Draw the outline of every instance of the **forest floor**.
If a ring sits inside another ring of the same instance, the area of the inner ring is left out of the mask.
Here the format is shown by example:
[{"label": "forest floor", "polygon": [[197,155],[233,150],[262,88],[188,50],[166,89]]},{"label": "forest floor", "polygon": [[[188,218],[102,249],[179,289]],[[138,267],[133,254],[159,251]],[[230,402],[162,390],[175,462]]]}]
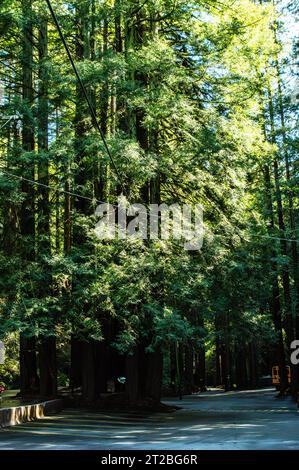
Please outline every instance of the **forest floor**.
[{"label": "forest floor", "polygon": [[45,450],[88,450],[119,449],[123,450],[140,449],[212,450],[250,450],[299,449],[299,413],[296,406],[290,398],[276,399],[276,393],[272,388],[263,390],[230,392],[214,391],[184,397],[182,401],[171,399],[162,400],[167,404],[181,406],[180,410],[170,413],[118,413],[85,411],[68,409],[54,416],[50,416],[38,421],[0,430],[0,450],[30,450],[34,449]]}]

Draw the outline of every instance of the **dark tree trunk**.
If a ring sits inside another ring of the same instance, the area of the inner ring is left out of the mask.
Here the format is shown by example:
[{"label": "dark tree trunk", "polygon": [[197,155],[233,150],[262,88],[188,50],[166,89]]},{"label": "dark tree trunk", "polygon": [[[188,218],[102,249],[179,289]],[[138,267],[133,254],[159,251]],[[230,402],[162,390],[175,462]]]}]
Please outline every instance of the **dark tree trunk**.
[{"label": "dark tree trunk", "polygon": [[70,377],[70,386],[72,391],[77,388],[82,387],[82,370],[83,358],[82,351],[84,346],[82,341],[80,341],[72,335],[71,338],[71,354]]},{"label": "dark tree trunk", "polygon": [[28,396],[33,395],[38,393],[39,387],[39,379],[37,373],[36,344],[35,337],[27,338],[23,335],[20,335],[20,392],[21,396]]},{"label": "dark tree trunk", "polygon": [[39,351],[40,375],[40,395],[44,397],[53,397],[57,396],[57,374],[56,351],[56,338],[53,336],[41,338],[38,349]]},{"label": "dark tree trunk", "polygon": [[64,199],[64,252],[67,256],[70,254],[72,241],[72,225],[71,221],[72,211],[72,200],[70,194],[71,190],[70,171],[70,166],[68,163],[65,172],[65,177],[64,188],[65,192]]},{"label": "dark tree trunk", "polygon": [[228,350],[227,345],[223,344],[221,346],[221,355],[220,353],[221,361],[222,382],[223,386],[224,384],[225,391],[229,391],[231,388],[230,379],[229,358],[229,354]]},{"label": "dark tree trunk", "polygon": [[222,384],[223,382],[222,377],[221,358],[221,348],[220,341],[218,335],[216,337],[216,342],[215,361],[216,381],[215,385],[217,386]]},{"label": "dark tree trunk", "polygon": [[195,382],[198,387],[199,387],[200,391],[205,391],[206,389],[206,365],[205,348],[206,347],[202,346],[199,351],[197,357],[195,375]]},{"label": "dark tree trunk", "polygon": [[[285,173],[287,184],[287,198],[288,204],[289,226],[291,233],[291,238],[295,239],[291,243],[291,266],[294,280],[295,300],[295,310],[296,314],[295,319],[289,319],[288,324],[289,336],[288,340],[289,344],[295,339],[299,338],[299,267],[297,243],[295,234],[297,226],[294,211],[294,199],[292,179],[288,149],[284,104],[280,65],[276,54],[275,65],[277,75],[278,89],[278,95],[279,113],[284,150],[283,150],[285,166]],[[299,366],[297,365],[291,364],[291,391],[293,396],[297,398],[299,390]],[[276,44],[280,46],[277,36],[277,24],[275,21],[273,31]]]},{"label": "dark tree trunk", "polygon": [[[38,198],[38,222],[37,227],[38,255],[44,274],[44,278],[40,290],[40,295],[47,296],[51,295],[52,276],[48,266],[44,262],[44,256],[50,256],[51,252],[50,229],[50,214],[49,191],[48,187],[49,183],[49,166],[46,154],[48,151],[48,116],[49,112],[48,93],[49,80],[47,67],[48,51],[48,26],[46,18],[41,18],[39,26],[39,91],[38,114],[38,148],[40,156],[38,167],[38,181],[40,184]],[[56,354],[56,340],[54,336],[55,331],[51,332],[53,336],[42,336],[39,341],[39,362],[40,384],[40,395],[47,397],[52,397],[57,395],[57,377]],[[56,327],[51,325],[52,330]]]},{"label": "dark tree trunk", "polygon": [[[25,152],[34,152],[34,126],[29,109],[32,105],[34,96],[33,91],[33,52],[31,39],[33,30],[32,23],[32,0],[22,0],[22,9],[24,18],[26,18],[23,29],[22,53],[23,93],[23,100],[24,104],[27,108],[24,112],[23,117],[22,140],[22,147]],[[23,257],[29,261],[33,261],[35,257],[35,197],[33,185],[23,179],[22,184],[22,192],[26,195],[22,203],[20,218],[20,228],[22,239],[22,251]],[[38,382],[35,339],[26,337],[20,334],[20,391],[21,395],[33,394],[37,392]],[[28,165],[23,164],[22,173],[28,179],[34,180],[34,164]]]},{"label": "dark tree trunk", "polygon": [[[278,225],[280,230],[280,234],[281,240],[280,239],[281,254],[287,259],[288,254],[286,238],[287,238],[285,230],[284,213],[281,190],[280,174],[277,156],[275,154],[273,165],[275,188],[275,195],[277,210]],[[285,329],[289,347],[293,339],[293,333],[294,329],[291,305],[290,282],[288,267],[284,266],[282,269],[282,279],[284,298],[285,324]],[[273,99],[270,85],[268,85],[269,113],[271,132],[271,144],[277,144],[275,134],[276,130],[275,127],[275,123]]]},{"label": "dark tree trunk", "polygon": [[81,352],[82,356],[82,393],[84,402],[88,404],[96,403],[99,400],[101,392],[107,392],[107,384],[105,370],[107,370],[108,362],[108,357],[104,354],[105,350],[101,342],[90,339],[91,340],[82,342]]},{"label": "dark tree trunk", "polygon": [[250,361],[250,384],[251,388],[255,389],[257,387],[258,381],[257,361],[255,347],[253,343],[250,343],[249,345]]},{"label": "dark tree trunk", "polygon": [[[204,339],[205,341],[204,335],[203,333],[203,337],[201,339],[201,344],[199,347],[199,349],[197,357],[196,368],[195,372],[197,384],[199,387],[201,392],[206,390],[206,353],[205,344]],[[197,316],[197,321],[198,325],[202,331],[204,331],[205,325],[204,319],[202,315],[200,314],[198,315]]]},{"label": "dark tree trunk", "polygon": [[243,346],[241,348],[237,350],[236,363],[236,384],[238,388],[243,388],[247,386],[248,382],[247,371],[245,366],[246,362],[246,357]]},{"label": "dark tree trunk", "polygon": [[[99,353],[98,342],[87,337],[82,341],[78,341],[75,330],[71,340],[71,367],[70,376],[72,387],[82,386],[82,398],[85,403],[90,404],[99,398],[99,380],[98,376],[99,370],[98,365]],[[75,161],[77,165],[75,177],[75,188],[77,192],[81,192],[91,175],[88,172],[84,163],[84,159],[86,155],[86,133],[88,126],[86,117],[88,116],[87,107],[83,92],[79,84],[77,82],[76,95],[75,130]],[[78,61],[91,58],[91,48],[88,21],[90,17],[90,5],[86,2],[77,4],[76,17],[76,57]],[[86,238],[84,230],[79,223],[73,225],[73,245],[80,251],[86,242]],[[91,211],[90,205],[85,199],[77,198],[74,202],[75,213],[85,216],[90,215]],[[85,85],[92,102],[92,95],[93,91],[90,87]],[[70,213],[69,201],[66,199],[66,214]],[[80,361],[73,363],[78,359],[79,350],[81,355]],[[65,245],[68,246],[68,238],[65,238]],[[93,8],[92,14],[94,14],[94,5]]]},{"label": "dark tree trunk", "polygon": [[48,30],[47,19],[43,18],[40,22],[39,29],[39,90],[38,113],[38,148],[40,155],[38,165],[38,181],[40,184],[38,198],[38,247],[39,253],[45,254],[50,254],[50,215],[49,192],[48,186],[49,184],[49,173],[48,162],[46,154],[48,151],[48,115],[49,111],[48,98],[48,84],[49,80],[47,67],[48,49]]},{"label": "dark tree trunk", "polygon": [[[157,403],[160,401],[162,384],[163,366],[163,357],[159,348],[150,354],[146,353],[146,348],[149,344],[140,337],[140,343],[138,348],[138,352],[135,351],[133,356],[127,357],[127,368],[128,372],[127,383],[127,389],[131,404],[142,399],[149,399]],[[135,132],[136,138],[141,148],[148,153],[151,144],[152,148],[156,146],[156,135],[150,143],[148,128],[144,125],[144,119],[145,115],[144,110],[140,108],[134,109],[135,119]],[[144,29],[143,22],[140,20],[143,12],[139,11],[136,16],[136,25],[127,27],[125,42],[127,49],[132,43],[138,47],[142,45],[144,40]],[[154,181],[147,181],[143,186],[140,192],[140,201],[148,205],[149,201],[159,203],[160,197],[160,187],[158,179]],[[147,85],[147,75],[140,71],[136,71],[133,78],[136,83],[145,88]],[[120,43],[121,39],[118,32],[116,42],[118,48],[123,47]],[[149,338],[153,337],[151,330],[150,318],[148,319],[149,327]],[[131,370],[134,364],[137,368],[136,371]],[[118,25],[120,25],[119,19],[117,19]],[[130,116],[127,120],[130,121]]]},{"label": "dark tree trunk", "polygon": [[191,346],[187,345],[184,349],[185,349],[184,360],[184,387],[185,391],[187,394],[191,394],[193,392],[194,388],[194,384],[193,363],[193,349]]},{"label": "dark tree trunk", "polygon": [[[272,315],[274,327],[276,334],[277,347],[276,350],[276,360],[279,367],[281,380],[281,391],[286,390],[287,386],[286,364],[284,347],[283,332],[282,314],[281,310],[280,293],[277,274],[277,265],[275,261],[272,261],[272,270],[273,274],[272,289],[272,297],[270,300],[270,310]],[[264,167],[265,197],[265,202],[267,213],[266,215],[269,220],[269,223],[270,235],[274,228],[274,220],[272,199],[270,170],[267,164]],[[272,260],[275,260],[276,254],[272,247],[269,249],[269,255]]]},{"label": "dark tree trunk", "polygon": [[177,375],[176,368],[176,356],[175,345],[172,345],[170,348],[170,383],[171,391],[174,392],[175,392],[176,386],[176,379]]},{"label": "dark tree trunk", "polygon": [[146,359],[147,371],[145,389],[145,397],[151,399],[154,403],[159,403],[161,398],[161,388],[163,373],[163,356],[161,351],[157,349],[157,351],[147,354]]},{"label": "dark tree trunk", "polygon": [[272,291],[272,300],[270,306],[272,312],[272,316],[276,335],[277,346],[276,351],[276,362],[279,366],[280,380],[280,389],[282,393],[287,389],[288,385],[286,369],[286,364],[284,346],[283,332],[283,328],[281,316],[281,311],[279,293],[279,288],[278,283],[275,279]]},{"label": "dark tree trunk", "polygon": [[128,396],[130,406],[135,406],[139,400],[140,396],[139,379],[139,355],[137,347],[132,354],[126,356],[126,392]]}]

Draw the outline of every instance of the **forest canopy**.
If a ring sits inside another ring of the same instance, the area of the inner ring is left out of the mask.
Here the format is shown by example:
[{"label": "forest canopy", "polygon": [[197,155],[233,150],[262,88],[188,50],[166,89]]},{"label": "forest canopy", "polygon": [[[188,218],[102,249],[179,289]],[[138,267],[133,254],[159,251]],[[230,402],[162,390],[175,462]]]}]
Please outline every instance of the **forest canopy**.
[{"label": "forest canopy", "polygon": [[[19,386],[23,395],[56,396],[58,385],[81,390],[84,402],[93,403],[107,390],[107,384],[124,375],[127,400],[133,405],[142,400],[160,401],[162,387],[190,391],[204,388],[207,382],[231,388],[257,385],[260,376],[269,375],[272,365],[280,365],[282,388],[288,387],[285,367],[289,362],[290,345],[299,335],[298,207],[298,100],[296,88],[298,41],[291,33],[296,13],[296,2],[240,0],[108,0],[50,1],[96,117],[92,114],[45,0],[1,0],[0,9],[0,337],[10,350],[10,363],[0,367],[0,377]],[[101,200],[115,205],[123,192],[132,203],[204,206],[204,237],[202,250],[187,252],[180,240],[150,240],[126,239],[100,240],[95,236],[96,208]],[[298,367],[292,366],[292,391],[298,391]]]}]

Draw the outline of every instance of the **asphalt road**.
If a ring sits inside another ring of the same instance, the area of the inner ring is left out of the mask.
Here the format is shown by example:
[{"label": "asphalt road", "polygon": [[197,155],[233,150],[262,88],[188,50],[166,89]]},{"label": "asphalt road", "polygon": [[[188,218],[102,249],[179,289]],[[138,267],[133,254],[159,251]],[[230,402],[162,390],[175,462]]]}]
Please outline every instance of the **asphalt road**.
[{"label": "asphalt road", "polygon": [[213,449],[224,450],[284,450],[299,449],[299,412],[290,399],[275,399],[275,390],[266,390],[226,393],[213,391],[186,397],[181,401],[165,400],[165,402],[182,406],[181,410],[171,413],[140,414],[134,413],[103,413],[87,411],[68,410],[38,421],[0,430],[0,450],[34,450],[60,450],[142,449],[209,450]]}]

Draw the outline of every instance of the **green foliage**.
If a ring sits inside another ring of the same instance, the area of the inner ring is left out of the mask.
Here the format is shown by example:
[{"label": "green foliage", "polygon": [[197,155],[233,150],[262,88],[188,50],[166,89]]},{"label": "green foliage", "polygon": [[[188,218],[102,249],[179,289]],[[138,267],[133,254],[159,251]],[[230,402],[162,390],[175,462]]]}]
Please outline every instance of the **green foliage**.
[{"label": "green foliage", "polygon": [[[178,241],[98,241],[94,234],[94,210],[100,198],[115,203],[122,189],[102,142],[95,131],[68,61],[53,25],[49,22],[48,56],[44,62],[49,79],[47,135],[49,148],[27,150],[22,140],[20,122],[1,129],[1,166],[18,177],[13,178],[0,170],[0,222],[1,238],[0,267],[0,334],[21,333],[39,338],[52,335],[69,337],[72,332],[80,338],[105,339],[103,326],[110,320],[116,321],[117,333],[110,343],[121,353],[131,353],[138,344],[146,344],[146,351],[165,350],[176,343],[192,345],[195,351],[205,343],[213,350],[216,337],[227,341],[224,323],[228,315],[230,343],[237,347],[254,335],[260,344],[274,341],[269,305],[274,275],[278,276],[280,285],[284,269],[291,271],[291,253],[282,254],[279,244],[263,237],[281,235],[275,215],[273,233],[269,233],[269,215],[265,206],[264,169],[278,154],[285,214],[288,206],[288,191],[292,188],[297,211],[298,188],[296,155],[298,134],[292,129],[284,139],[280,128],[276,144],[269,136],[269,117],[265,109],[266,81],[276,92],[272,66],[281,49],[273,37],[273,19],[276,13],[272,3],[244,0],[215,2],[155,1],[63,2],[53,2],[73,55],[98,117],[100,124],[130,200],[143,202],[145,191],[153,183],[159,183],[159,198],[166,203],[200,203],[204,206],[205,238],[201,253],[187,253]],[[38,143],[40,116],[38,104],[40,86],[38,48],[33,34],[33,103],[23,101],[19,91],[22,74],[23,51],[19,38],[25,23],[32,19],[35,35],[44,13],[41,1],[33,2],[33,18],[22,17],[19,2],[4,1],[0,8],[0,72],[5,78],[6,100],[0,112],[18,113],[23,121],[29,121]],[[30,185],[33,205],[28,202],[30,191],[19,178],[41,178],[41,167],[48,170],[50,247],[43,249],[40,227],[41,185]],[[33,211],[34,233],[25,233],[20,220],[28,208]],[[9,361],[0,372],[10,382],[15,380],[15,365]],[[282,156],[286,149],[294,177],[286,182]],[[121,47],[117,46],[117,21],[122,35]],[[288,106],[288,122],[293,121],[294,109]],[[72,243],[68,249],[64,244],[68,230]],[[66,385],[65,370],[60,382]],[[68,196],[70,200],[70,215],[67,211]],[[275,184],[271,175],[271,192]],[[274,211],[277,205],[273,191]],[[275,95],[275,108],[280,99]],[[273,274],[273,261],[278,268]],[[296,308],[296,294],[292,306]]]},{"label": "green foliage", "polygon": [[2,365],[0,365],[0,386],[1,384],[6,388],[17,388],[18,386],[19,378],[18,380],[19,374],[18,351],[18,338],[16,334],[7,335],[4,341],[5,349],[5,363]]}]

